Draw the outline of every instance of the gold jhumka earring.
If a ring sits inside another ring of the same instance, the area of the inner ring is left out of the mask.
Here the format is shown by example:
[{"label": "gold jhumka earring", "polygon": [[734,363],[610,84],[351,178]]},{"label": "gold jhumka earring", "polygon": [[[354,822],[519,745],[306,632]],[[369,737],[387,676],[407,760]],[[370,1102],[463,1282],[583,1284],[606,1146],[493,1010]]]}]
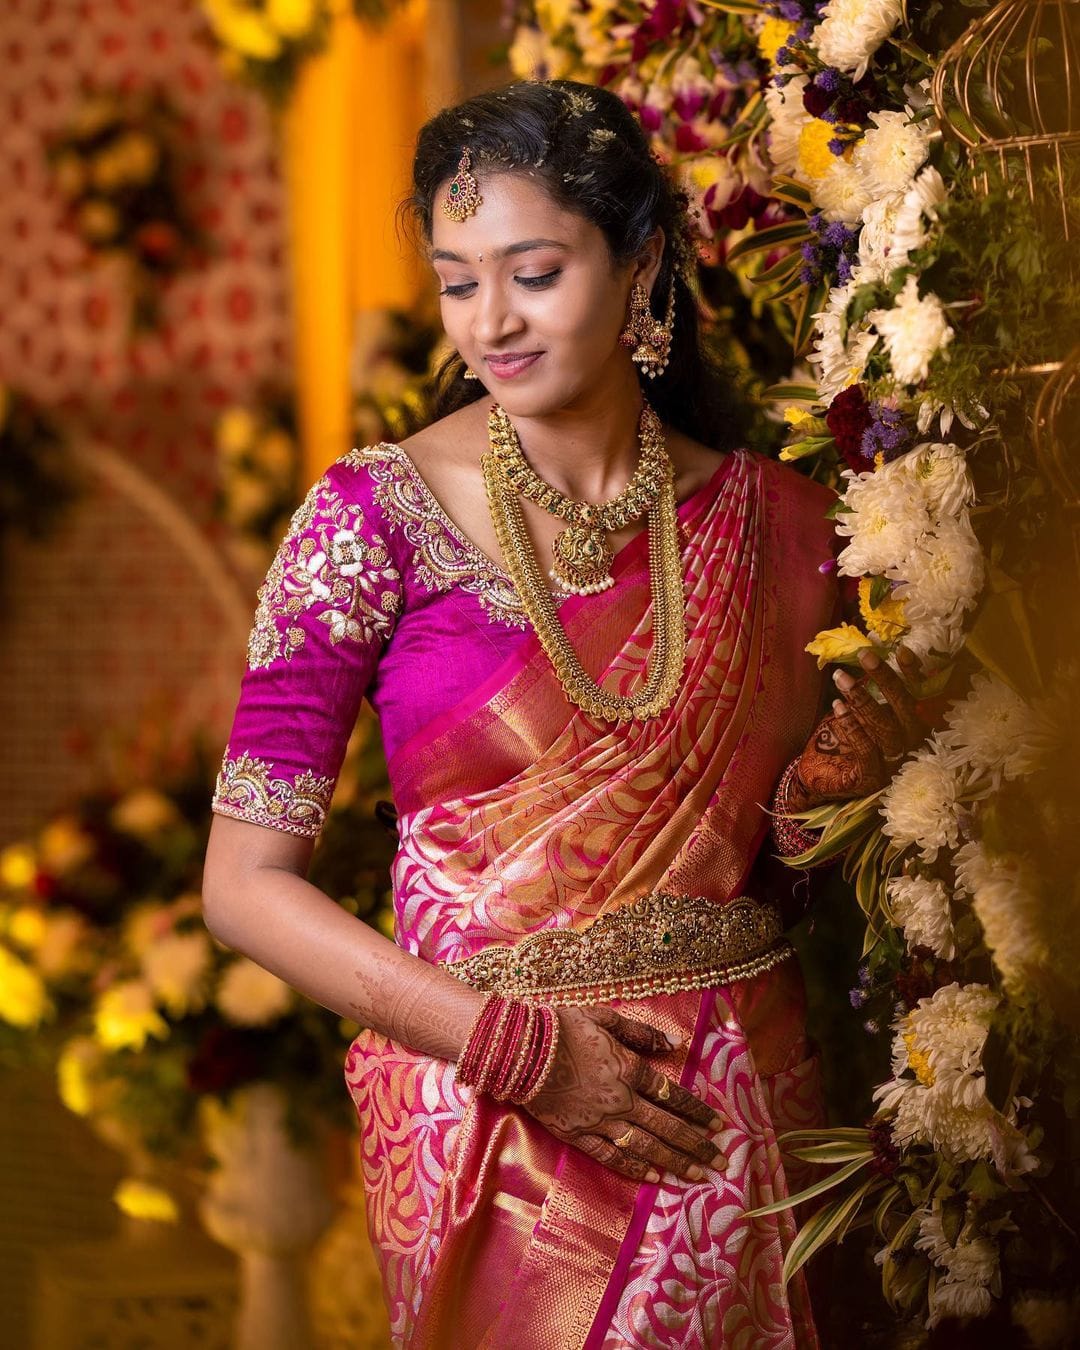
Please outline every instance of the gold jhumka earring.
[{"label": "gold jhumka earring", "polygon": [[470,171],[471,157],[469,149],[465,147],[462,151],[455,176],[451,181],[442,204],[444,214],[453,221],[462,222],[474,213],[482,202],[477,181]]},{"label": "gold jhumka earring", "polygon": [[631,359],[650,380],[665,371],[669,362],[674,320],[674,277],[669,292],[666,314],[663,322],[655,319],[651,311],[648,293],[640,283],[634,283],[631,294],[631,307],[626,326],[618,339],[620,344],[631,349]]}]

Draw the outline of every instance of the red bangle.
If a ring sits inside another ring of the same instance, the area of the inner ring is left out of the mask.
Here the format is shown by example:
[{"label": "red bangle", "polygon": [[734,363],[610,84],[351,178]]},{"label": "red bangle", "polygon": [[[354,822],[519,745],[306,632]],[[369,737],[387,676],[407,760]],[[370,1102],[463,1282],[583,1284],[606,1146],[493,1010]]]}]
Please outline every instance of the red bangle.
[{"label": "red bangle", "polygon": [[797,774],[798,758],[789,763],[780,779],[773,797],[772,806],[773,813],[772,832],[782,855],[789,857],[808,851],[820,841],[821,835],[819,830],[809,831],[788,815],[787,794],[792,780]]}]

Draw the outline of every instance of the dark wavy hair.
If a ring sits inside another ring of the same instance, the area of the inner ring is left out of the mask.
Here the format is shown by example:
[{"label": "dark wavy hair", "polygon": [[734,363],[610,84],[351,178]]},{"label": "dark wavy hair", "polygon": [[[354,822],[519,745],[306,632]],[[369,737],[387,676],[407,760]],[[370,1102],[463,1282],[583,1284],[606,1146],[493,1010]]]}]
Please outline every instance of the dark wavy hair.
[{"label": "dark wavy hair", "polygon": [[[703,352],[697,305],[678,261],[689,256],[685,199],[651,151],[641,127],[620,98],[608,90],[568,80],[520,81],[473,97],[434,116],[420,129],[414,158],[412,194],[401,206],[430,246],[436,193],[455,173],[463,148],[469,148],[474,171],[528,169],[559,205],[584,217],[604,232],[615,265],[635,259],[658,225],[664,230],[666,244],[651,300],[655,312],[662,317],[670,284],[675,286],[675,319],[670,362],[664,374],[646,382],[648,399],[665,422],[715,449],[731,449],[743,443],[745,412],[731,379]],[[464,380],[464,366],[457,354],[450,354],[437,371],[433,416],[441,417],[485,395],[475,382]]]}]

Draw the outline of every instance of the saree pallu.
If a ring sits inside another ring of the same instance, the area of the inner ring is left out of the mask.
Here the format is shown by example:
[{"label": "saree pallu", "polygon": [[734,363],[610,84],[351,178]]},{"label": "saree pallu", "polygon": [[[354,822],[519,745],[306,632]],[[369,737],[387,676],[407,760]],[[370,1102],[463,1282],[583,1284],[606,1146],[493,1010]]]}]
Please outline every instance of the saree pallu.
[{"label": "saree pallu", "polygon": [[[773,461],[742,450],[730,455],[710,498],[681,522],[688,639],[684,677],[671,707],[652,721],[612,726],[571,707],[536,637],[530,634],[475,691],[399,745],[389,761],[401,837],[393,873],[397,942],[421,958],[453,968],[477,953],[559,928],[580,931],[652,893],[705,897],[721,907],[742,893],[768,826],[765,806],[783,767],[804,742],[816,718],[822,678],[802,648],[833,614],[836,586],[818,567],[834,548],[826,490]],[[659,1184],[634,1183],[558,1140],[524,1110],[457,1085],[452,1064],[421,1055],[370,1029],[357,1035],[346,1058],[346,1081],[358,1109],[369,1232],[379,1259],[395,1345],[415,1350],[514,1346],[524,1350],[612,1350],[616,1347],[809,1347],[818,1344],[802,1277],[784,1286],[780,1268],[796,1228],[790,1213],[750,1220],[745,1214],[788,1193],[776,1134],[820,1122],[818,1068],[804,1038],[804,990],[794,959],[742,982],[665,991],[662,984],[610,1002],[625,1014],[688,1039],[684,1049],[648,1060],[722,1113],[727,1167],[693,1182],[666,1174]],[[647,664],[652,625],[645,549],[629,546],[616,556],[610,591],[563,602],[560,617],[586,668],[609,689],[632,693]]]}]

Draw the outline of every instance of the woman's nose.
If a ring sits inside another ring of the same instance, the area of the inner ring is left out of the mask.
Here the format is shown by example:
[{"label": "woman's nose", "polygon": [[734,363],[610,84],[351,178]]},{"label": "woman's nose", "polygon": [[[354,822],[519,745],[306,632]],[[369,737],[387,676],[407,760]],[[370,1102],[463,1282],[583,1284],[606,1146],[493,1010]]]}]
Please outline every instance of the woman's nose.
[{"label": "woman's nose", "polygon": [[474,336],[479,346],[492,345],[523,329],[523,321],[513,302],[513,297],[506,294],[502,287],[494,285],[479,288],[473,322]]}]

